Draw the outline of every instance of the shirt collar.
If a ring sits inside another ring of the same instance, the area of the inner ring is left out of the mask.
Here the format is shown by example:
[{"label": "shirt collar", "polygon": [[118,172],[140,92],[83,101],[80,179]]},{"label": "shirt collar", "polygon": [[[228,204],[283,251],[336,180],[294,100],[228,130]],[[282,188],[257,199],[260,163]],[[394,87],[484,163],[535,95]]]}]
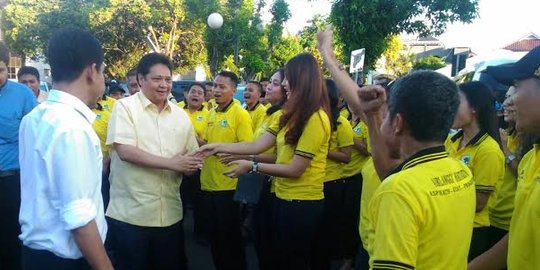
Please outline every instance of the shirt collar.
[{"label": "shirt collar", "polygon": [[[157,110],[157,105],[156,105],[149,100],[144,94],[142,91],[138,91],[137,94],[142,104],[145,109],[151,106],[155,107]],[[171,107],[168,100],[164,108],[164,110],[169,111],[171,110]]]},{"label": "shirt collar", "polygon": [[248,111],[252,111],[256,110],[259,105],[261,105],[259,101],[258,101],[253,108],[253,109],[250,110],[248,106],[247,110],[248,108]]},{"label": "shirt collar", "polygon": [[219,104],[216,108],[216,111],[219,112],[224,112],[228,111],[230,107],[231,107],[234,102],[234,99],[230,99],[232,100],[226,105],[226,107],[222,110],[219,109]]},{"label": "shirt collar", "polygon": [[[477,144],[481,142],[488,136],[486,132],[482,131],[479,131],[469,142],[466,146],[476,145]],[[461,130],[460,131],[453,136],[452,135],[451,141],[454,142],[463,137],[465,131]]]},{"label": "shirt collar", "polygon": [[53,102],[65,104],[71,106],[75,110],[81,114],[89,123],[93,123],[96,117],[95,113],[85,104],[78,98],[66,92],[52,89],[49,94],[47,101],[49,102]]},{"label": "shirt collar", "polygon": [[445,147],[441,145],[442,146],[438,146],[424,149],[419,151],[401,163],[400,165],[393,169],[389,175],[393,174],[406,169],[411,168],[419,164],[447,157],[448,153],[446,152]]}]

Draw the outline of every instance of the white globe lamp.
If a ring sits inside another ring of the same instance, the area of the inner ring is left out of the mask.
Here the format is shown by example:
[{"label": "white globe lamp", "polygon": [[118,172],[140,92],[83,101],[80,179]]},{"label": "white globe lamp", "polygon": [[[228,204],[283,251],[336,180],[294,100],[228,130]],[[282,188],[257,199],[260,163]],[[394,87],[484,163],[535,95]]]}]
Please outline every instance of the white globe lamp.
[{"label": "white globe lamp", "polygon": [[210,28],[215,29],[219,29],[223,24],[223,18],[218,12],[210,14],[207,20],[207,23]]}]

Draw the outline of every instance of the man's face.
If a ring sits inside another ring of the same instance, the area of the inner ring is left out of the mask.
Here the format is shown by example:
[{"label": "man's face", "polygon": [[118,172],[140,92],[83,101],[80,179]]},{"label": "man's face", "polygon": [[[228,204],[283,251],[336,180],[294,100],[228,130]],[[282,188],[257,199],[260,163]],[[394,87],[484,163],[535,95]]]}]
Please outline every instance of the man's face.
[{"label": "man's face", "polygon": [[385,109],[383,113],[387,113],[381,125],[380,130],[384,140],[389,152],[388,154],[395,159],[399,159],[400,155],[400,141],[396,134],[395,130],[397,124],[396,120],[399,116],[395,116],[392,120],[389,113]]},{"label": "man's face", "polygon": [[40,88],[39,89],[40,84],[39,81],[36,76],[35,76],[31,74],[24,74],[18,78],[19,83],[23,84],[27,86],[33,91],[37,98],[38,94],[39,96]]},{"label": "man's face", "polygon": [[162,64],[156,64],[150,68],[150,72],[145,76],[140,75],[141,89],[147,98],[153,103],[157,105],[161,105],[167,102],[167,99],[171,91],[172,87],[172,77],[171,70],[166,66]]},{"label": "man's face", "polygon": [[217,104],[222,105],[229,103],[232,99],[235,92],[236,92],[236,88],[233,83],[229,77],[219,76],[217,76],[214,82],[214,86],[213,91],[215,99]]},{"label": "man's face", "polygon": [[213,85],[206,85],[206,91],[205,100],[208,101],[215,98],[213,92]]},{"label": "man's face", "polygon": [[2,61],[0,61],[0,85],[2,85],[7,81],[8,73],[7,64]]},{"label": "man's face", "polygon": [[201,108],[202,104],[204,100],[204,91],[206,90],[202,89],[199,85],[195,85],[191,87],[187,93],[186,98],[187,104],[188,102],[188,107],[197,109]]},{"label": "man's face", "polygon": [[130,95],[134,95],[136,93],[140,91],[140,89],[139,85],[137,81],[137,77],[135,76],[129,76],[127,79],[127,81],[128,91]]},{"label": "man's face", "polygon": [[267,88],[270,83],[270,81],[261,81],[260,83],[262,86],[263,90],[267,89]]},{"label": "man's face", "polygon": [[244,94],[244,98],[248,106],[254,106],[259,100],[261,96],[261,94],[259,90],[258,89],[258,85],[257,85],[253,83],[248,83],[248,85],[246,87]]},{"label": "man's face", "polygon": [[540,79],[531,78],[531,79],[524,80],[517,83],[515,93],[513,100],[515,109],[516,127],[518,131],[540,134]]}]

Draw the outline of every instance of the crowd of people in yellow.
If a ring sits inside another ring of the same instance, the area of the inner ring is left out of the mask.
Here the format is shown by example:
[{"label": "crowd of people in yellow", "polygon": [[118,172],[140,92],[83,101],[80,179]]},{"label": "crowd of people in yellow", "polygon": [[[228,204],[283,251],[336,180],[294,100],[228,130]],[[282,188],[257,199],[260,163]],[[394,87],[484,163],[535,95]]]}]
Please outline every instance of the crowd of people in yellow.
[{"label": "crowd of people in yellow", "polygon": [[[333,54],[331,29],[317,34],[318,48],[332,79],[324,79],[316,59],[308,53],[296,55],[266,82],[248,81],[244,95],[245,105],[232,98],[240,81],[232,71],[219,71],[209,89],[204,83],[195,83],[185,89],[184,99],[176,104],[168,100],[172,86],[172,64],[166,56],[156,53],[146,54],[127,76],[129,96],[117,100],[104,95],[103,56],[99,43],[90,33],[71,27],[54,34],[50,41],[48,55],[55,87],[34,109],[40,92],[25,96],[33,99],[17,124],[19,167],[8,168],[0,162],[1,197],[8,189],[6,181],[20,181],[20,211],[2,226],[0,269],[187,269],[183,224],[186,199],[193,209],[196,236],[208,240],[215,269],[246,269],[245,239],[247,230],[253,239],[260,269],[330,269],[333,261],[340,260],[342,269],[540,269],[540,234],[536,227],[540,220],[540,162],[538,145],[540,136],[540,46],[514,64],[490,67],[485,71],[500,82],[511,86],[504,101],[504,128],[498,121],[493,91],[480,81],[459,84],[433,71],[416,71],[395,80],[379,80],[374,85],[360,86],[352,80]],[[25,88],[17,89],[0,77],[0,117],[18,102],[10,91],[32,92]],[[30,67],[18,77],[37,76]],[[0,74],[5,71],[5,58],[0,59]],[[64,39],[81,46],[66,45]]]}]

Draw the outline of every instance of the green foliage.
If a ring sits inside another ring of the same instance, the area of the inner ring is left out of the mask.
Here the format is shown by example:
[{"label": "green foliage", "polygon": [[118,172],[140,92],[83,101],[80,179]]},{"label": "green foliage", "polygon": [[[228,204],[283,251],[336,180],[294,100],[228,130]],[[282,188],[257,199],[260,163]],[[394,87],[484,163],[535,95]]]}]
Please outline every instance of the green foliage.
[{"label": "green foliage", "polygon": [[446,66],[445,62],[440,58],[436,56],[430,56],[418,60],[414,63],[413,68],[415,70],[436,70],[442,68]]},{"label": "green foliage", "polygon": [[388,38],[388,45],[386,49],[383,53],[385,61],[385,70],[390,74],[399,77],[404,75],[408,73],[412,67],[412,61],[413,55],[403,51],[404,45],[401,39],[398,35],[393,35]]},{"label": "green foliage", "polygon": [[285,65],[291,58],[304,51],[301,41],[300,37],[290,35],[285,37],[278,43],[274,47],[267,62],[266,76],[270,76],[274,72],[281,68],[285,67]]},{"label": "green foliage", "polygon": [[332,7],[331,20],[335,28],[338,39],[344,44],[344,52],[342,60],[347,61],[351,51],[360,48],[366,48],[366,69],[372,68],[377,60],[388,46],[388,37],[402,32],[419,34],[423,36],[431,34],[437,35],[443,33],[448,23],[457,22],[470,22],[477,16],[478,0],[335,0]]}]

